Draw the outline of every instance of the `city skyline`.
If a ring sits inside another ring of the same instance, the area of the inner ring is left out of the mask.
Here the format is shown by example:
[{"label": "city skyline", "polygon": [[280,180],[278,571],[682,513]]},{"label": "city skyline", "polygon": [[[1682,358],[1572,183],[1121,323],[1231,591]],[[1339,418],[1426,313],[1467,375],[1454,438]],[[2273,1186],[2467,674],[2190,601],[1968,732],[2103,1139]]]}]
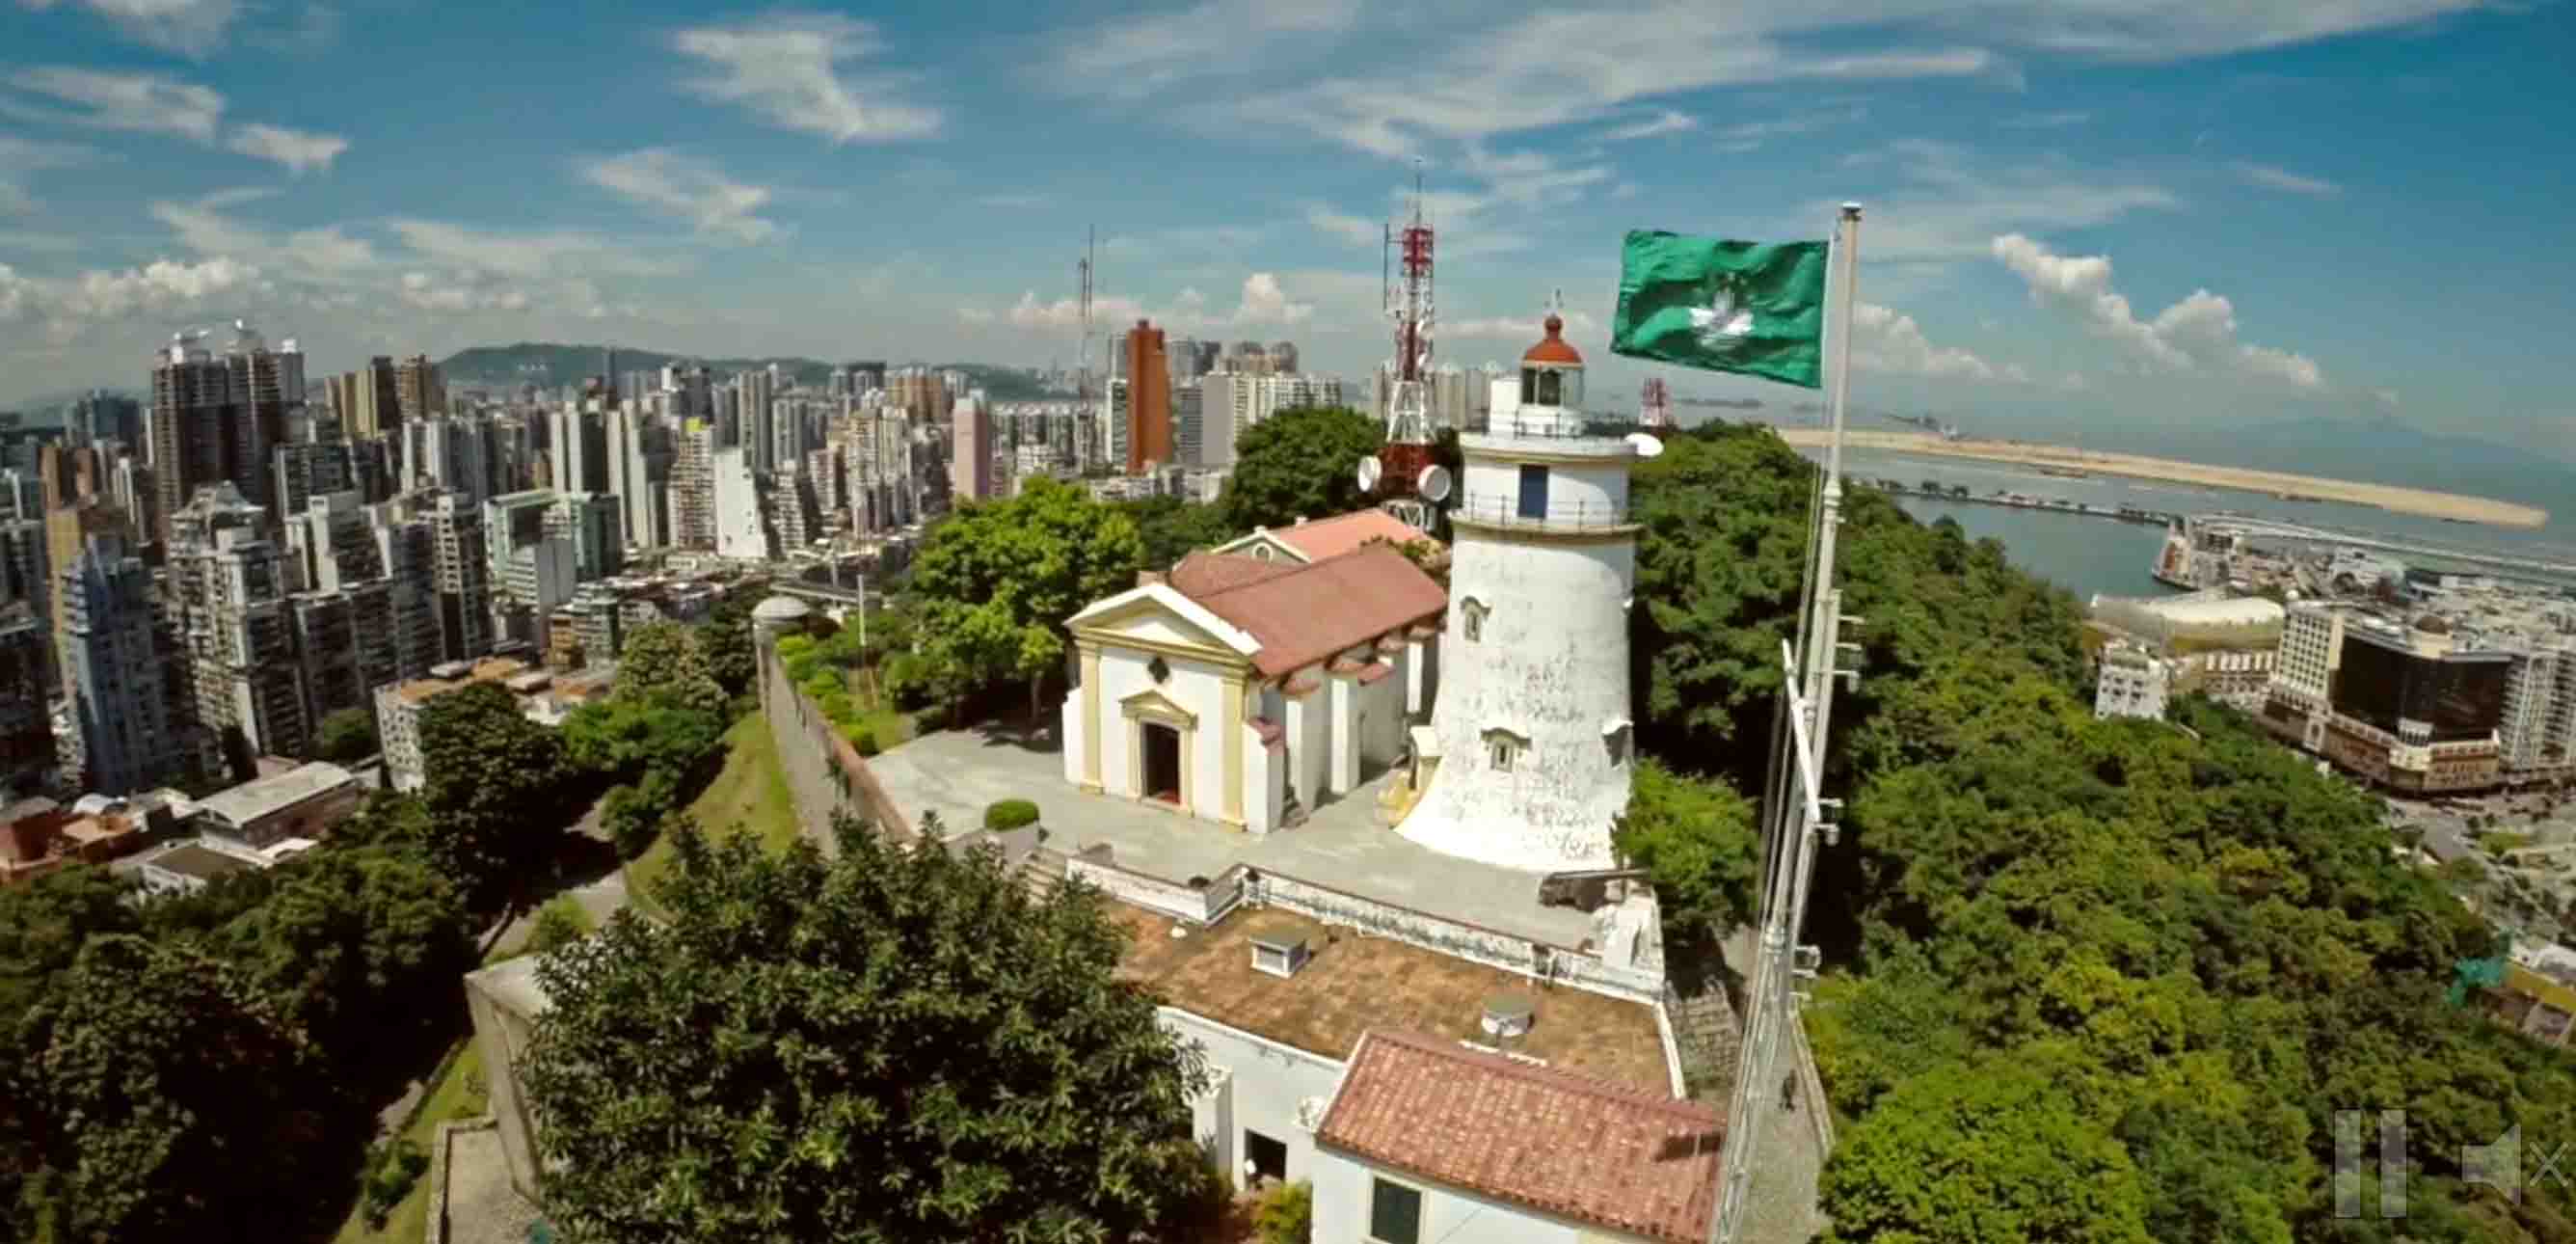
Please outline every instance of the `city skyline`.
[{"label": "city skyline", "polygon": [[[1147,316],[1177,337],[1298,339],[1316,371],[1355,376],[1386,355],[1376,256],[1379,222],[1400,212],[1420,157],[1441,242],[1441,360],[1471,367],[1525,347],[1548,294],[1564,289],[1569,332],[1617,396],[1647,373],[1606,355],[1619,231],[1644,226],[1769,238],[1823,235],[1835,198],[1869,203],[1857,336],[1863,403],[2057,416],[2070,428],[2185,409],[2208,416],[2394,415],[2424,429],[2567,455],[2571,414],[2538,367],[2568,294],[2525,275],[2564,259],[2565,241],[2467,243],[2539,202],[2576,150],[2543,119],[2567,92],[2546,51],[2576,29],[2567,5],[2491,10],[2450,0],[2387,0],[2329,16],[2286,4],[2202,11],[1990,5],[1966,12],[1640,9],[1371,14],[1350,3],[1208,4],[1115,17],[1066,10],[1034,31],[960,12],[694,14],[573,9],[483,23],[400,3],[251,10],[224,0],[134,6],[77,0],[12,13],[23,39],[0,76],[0,401],[137,378],[170,330],[242,316],[309,351],[316,376],[395,356],[522,340],[613,340],[706,353],[1072,362],[1075,260],[1083,227],[1101,226],[1099,330]],[[333,66],[370,42],[400,47],[370,92],[348,92]],[[1754,390],[1693,378],[1707,397]],[[2468,311],[2428,325],[2429,301]]]}]

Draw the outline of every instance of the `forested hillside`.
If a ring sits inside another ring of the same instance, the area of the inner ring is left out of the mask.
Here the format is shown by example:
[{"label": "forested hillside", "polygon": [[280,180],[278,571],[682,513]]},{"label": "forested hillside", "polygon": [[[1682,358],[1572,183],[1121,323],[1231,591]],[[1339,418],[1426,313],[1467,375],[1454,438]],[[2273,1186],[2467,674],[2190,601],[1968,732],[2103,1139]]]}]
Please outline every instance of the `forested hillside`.
[{"label": "forested hillside", "polygon": [[[1865,490],[1851,497],[1843,540],[1847,613],[1864,616],[1865,675],[1838,707],[1832,789],[1850,800],[1842,843],[1824,854],[1809,936],[1827,946],[1828,972],[1805,1016],[1842,1129],[1821,1193],[1840,1238],[1855,1240],[2575,1240],[2563,1187],[2527,1188],[2520,1204],[2458,1181],[2461,1150],[2519,1125],[2526,1154],[2576,1137],[2576,1065],[2445,1002],[2456,962],[2495,950],[2494,935],[2433,881],[2395,861],[2374,799],[2274,745],[2229,710],[2191,701],[2173,724],[2093,721],[2082,691],[2073,600],[2009,567],[1999,544],[1967,541],[1953,524],[1922,526]],[[1793,624],[1815,471],[1766,432],[1716,426],[1680,436],[1639,470],[1638,695],[1641,736],[1665,766],[1759,791],[1782,638]],[[2380,1220],[2375,1166],[2359,1220],[2333,1218],[2334,1112],[2405,1109],[2416,1176],[2405,1220]],[[1742,839],[1678,859],[1728,861],[1751,849]]]}]

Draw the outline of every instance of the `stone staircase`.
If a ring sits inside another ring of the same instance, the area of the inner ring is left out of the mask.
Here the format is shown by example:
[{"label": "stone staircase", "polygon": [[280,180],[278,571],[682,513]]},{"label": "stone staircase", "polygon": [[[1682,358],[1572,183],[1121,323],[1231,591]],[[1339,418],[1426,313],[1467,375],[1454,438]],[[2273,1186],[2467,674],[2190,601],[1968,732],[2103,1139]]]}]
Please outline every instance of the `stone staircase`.
[{"label": "stone staircase", "polygon": [[1740,1016],[1728,992],[1728,978],[1714,951],[1668,951],[1669,994],[1667,1004],[1685,1076],[1695,1100],[1724,1109],[1728,1103],[1744,1038]]},{"label": "stone staircase", "polygon": [[1062,884],[1068,872],[1068,861],[1065,854],[1050,847],[1040,846],[1026,854],[1017,866],[1016,875],[1032,899],[1043,902]]}]

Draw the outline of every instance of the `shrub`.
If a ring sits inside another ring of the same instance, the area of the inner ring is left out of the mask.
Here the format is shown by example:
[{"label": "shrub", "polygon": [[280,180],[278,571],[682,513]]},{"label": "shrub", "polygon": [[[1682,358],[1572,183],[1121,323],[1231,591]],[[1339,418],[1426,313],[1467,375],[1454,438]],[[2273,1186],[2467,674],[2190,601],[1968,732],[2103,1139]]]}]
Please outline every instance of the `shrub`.
[{"label": "shrub", "polygon": [[1040,810],[1032,800],[1014,798],[998,801],[989,805],[984,814],[984,829],[995,831],[1009,831],[1035,823],[1040,819]]},{"label": "shrub", "polygon": [[371,1227],[381,1231],[393,1209],[405,1199],[428,1165],[428,1157],[417,1144],[407,1138],[398,1138],[389,1144],[376,1146],[371,1157],[363,1194],[365,1212]]},{"label": "shrub", "polygon": [[861,757],[871,757],[879,754],[880,749],[873,728],[865,724],[855,723],[842,723],[841,732]]},{"label": "shrub", "polygon": [[1293,1183],[1275,1186],[1264,1195],[1254,1215],[1255,1230],[1263,1244],[1309,1244],[1312,1232],[1313,1197],[1311,1183],[1305,1179]]}]

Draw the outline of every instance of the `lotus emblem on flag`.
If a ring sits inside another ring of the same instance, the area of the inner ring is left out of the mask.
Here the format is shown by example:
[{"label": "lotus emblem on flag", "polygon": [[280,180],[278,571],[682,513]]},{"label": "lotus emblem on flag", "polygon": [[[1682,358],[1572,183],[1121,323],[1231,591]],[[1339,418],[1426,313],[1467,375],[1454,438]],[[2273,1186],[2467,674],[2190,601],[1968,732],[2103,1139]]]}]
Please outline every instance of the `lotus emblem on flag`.
[{"label": "lotus emblem on flag", "polygon": [[1710,306],[1691,308],[1689,312],[1694,332],[1705,347],[1715,349],[1730,346],[1751,333],[1754,324],[1752,312],[1739,306],[1736,284],[1730,280],[1716,283]]}]

